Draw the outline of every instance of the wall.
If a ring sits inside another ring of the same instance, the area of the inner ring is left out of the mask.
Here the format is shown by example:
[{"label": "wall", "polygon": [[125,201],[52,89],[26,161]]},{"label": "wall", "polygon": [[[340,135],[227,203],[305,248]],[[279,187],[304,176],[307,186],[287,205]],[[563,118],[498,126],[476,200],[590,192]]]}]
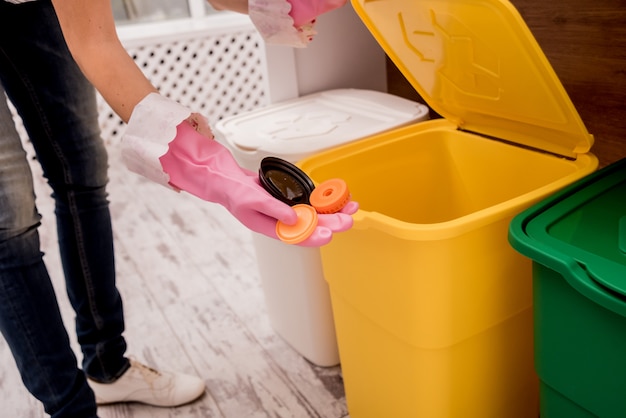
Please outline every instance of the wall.
[{"label": "wall", "polygon": [[317,34],[312,42],[305,48],[293,48],[285,46],[265,45],[267,55],[270,101],[277,102],[321,91],[339,88],[367,89],[381,91],[387,91],[387,82],[384,52],[348,3],[346,6],[320,16],[316,24]]}]

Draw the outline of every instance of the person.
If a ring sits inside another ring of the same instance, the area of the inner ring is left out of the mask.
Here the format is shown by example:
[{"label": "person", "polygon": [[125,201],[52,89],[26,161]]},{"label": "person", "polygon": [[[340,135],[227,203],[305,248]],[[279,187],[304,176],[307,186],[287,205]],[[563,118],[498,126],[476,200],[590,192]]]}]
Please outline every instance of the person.
[{"label": "person", "polygon": [[[95,88],[128,126],[122,142],[124,159],[130,169],[176,191],[181,190],[226,207],[241,222],[252,230],[276,238],[275,225],[278,220],[291,224],[297,222],[294,210],[265,193],[253,174],[239,167],[226,149],[213,140],[206,118],[160,95],[124,49],[116,34],[110,0],[0,0],[0,207],[0,329],[12,353],[25,386],[51,417],[96,418],[98,404],[131,401],[166,407],[184,404],[199,398],[206,390],[201,377],[156,370],[126,356],[122,299],[116,285],[113,236],[106,188],[108,157],[98,126]],[[76,314],[75,328],[82,355],[82,367],[78,367],[43,258],[38,233],[41,217],[37,210],[31,170],[4,94],[9,98],[22,119],[54,198],[59,247],[69,300]],[[340,214],[322,215],[313,235],[300,245],[319,246],[328,243],[334,233],[348,229],[358,205],[351,201]],[[296,47],[310,42],[316,15],[345,3],[336,0],[322,7],[301,7],[305,29],[292,23],[285,38]],[[271,38],[283,29],[274,27],[267,0],[255,0],[253,20]],[[214,7],[248,13],[247,1],[214,0]]]}]

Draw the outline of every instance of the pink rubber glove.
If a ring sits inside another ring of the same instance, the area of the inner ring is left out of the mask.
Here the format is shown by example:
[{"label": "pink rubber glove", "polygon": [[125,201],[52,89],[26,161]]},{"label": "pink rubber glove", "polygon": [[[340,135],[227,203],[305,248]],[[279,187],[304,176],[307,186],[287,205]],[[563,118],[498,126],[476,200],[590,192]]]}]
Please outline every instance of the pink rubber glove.
[{"label": "pink rubber glove", "polygon": [[[169,184],[176,188],[190,193],[204,200],[220,204],[249,229],[273,238],[278,239],[275,231],[277,219],[289,225],[296,223],[296,214],[292,208],[271,196],[260,184],[257,174],[242,168],[237,164],[229,150],[219,143],[200,134],[189,122],[185,121],[177,126],[176,137],[169,143],[167,152],[159,158],[164,172],[169,176]],[[339,213],[319,216],[318,225],[312,236],[298,245],[305,246],[321,246],[331,241],[333,232],[340,232],[349,229],[354,221],[350,215],[358,210],[358,204],[351,202]]]},{"label": "pink rubber glove", "polygon": [[295,28],[308,24],[314,23],[317,17],[325,13],[343,6],[348,0],[289,0],[292,6],[289,14],[293,19]]},{"label": "pink rubber glove", "polygon": [[348,0],[248,0],[248,13],[256,28],[267,43],[285,45],[296,47],[306,47],[317,33],[314,28],[318,16],[335,9],[343,6]]}]

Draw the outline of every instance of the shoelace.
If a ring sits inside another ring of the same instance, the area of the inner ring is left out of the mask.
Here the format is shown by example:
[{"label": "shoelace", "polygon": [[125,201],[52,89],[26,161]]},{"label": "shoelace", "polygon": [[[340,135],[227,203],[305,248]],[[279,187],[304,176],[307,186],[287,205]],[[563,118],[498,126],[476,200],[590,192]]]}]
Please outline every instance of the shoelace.
[{"label": "shoelace", "polygon": [[161,376],[160,372],[148,366],[138,362],[131,359],[131,367],[136,368],[141,374],[144,380],[152,386],[152,383]]}]

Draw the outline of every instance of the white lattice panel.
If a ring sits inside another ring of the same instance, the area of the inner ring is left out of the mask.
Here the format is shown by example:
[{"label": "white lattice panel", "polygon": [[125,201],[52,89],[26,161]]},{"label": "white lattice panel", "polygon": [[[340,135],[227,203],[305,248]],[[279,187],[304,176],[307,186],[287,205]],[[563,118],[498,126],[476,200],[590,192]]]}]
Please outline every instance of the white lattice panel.
[{"label": "white lattice panel", "polygon": [[[147,37],[143,39],[134,39],[127,43],[126,49],[154,85],[166,96],[206,116],[212,124],[224,117],[269,104],[267,65],[262,44],[262,39],[254,27],[237,24],[230,31],[228,26],[220,25],[217,30],[191,33],[180,32],[175,35]],[[99,121],[103,137],[107,143],[117,140],[123,132],[124,124],[99,95],[98,97]],[[11,105],[21,137],[26,138],[22,123]]]},{"label": "white lattice panel", "polygon": [[[129,53],[154,85],[166,96],[206,116],[212,124],[225,117],[268,104],[266,64],[261,44],[262,40],[254,29],[236,32],[154,43],[127,48]],[[120,135],[124,125],[103,100],[99,97],[100,123],[104,139],[115,138]]]}]

